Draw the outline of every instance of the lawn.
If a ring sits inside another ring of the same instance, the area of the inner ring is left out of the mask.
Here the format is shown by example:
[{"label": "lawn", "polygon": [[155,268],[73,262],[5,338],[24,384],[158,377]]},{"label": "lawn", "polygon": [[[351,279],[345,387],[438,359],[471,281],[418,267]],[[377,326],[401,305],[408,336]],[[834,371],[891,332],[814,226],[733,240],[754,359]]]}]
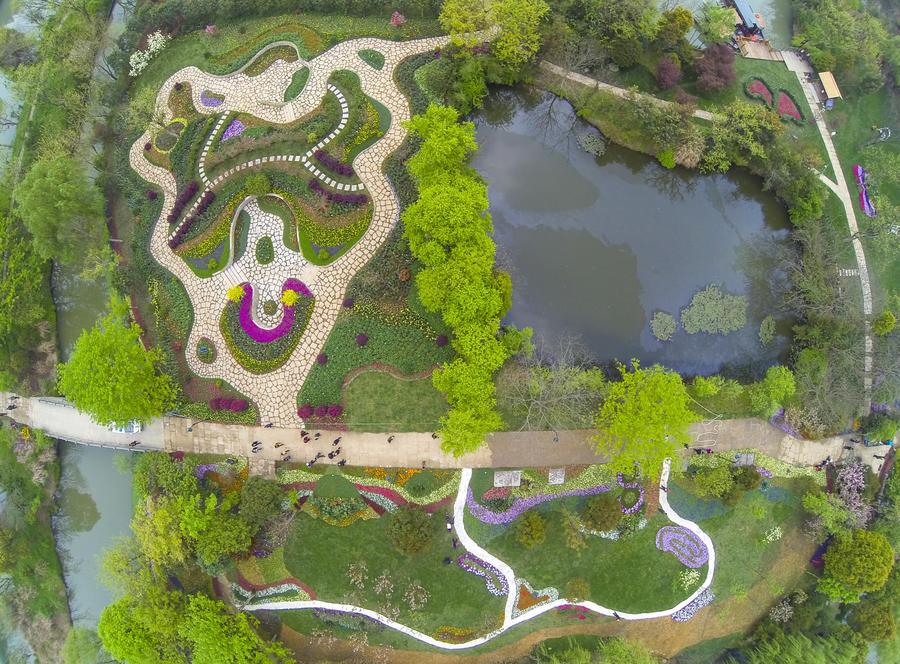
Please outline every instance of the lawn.
[{"label": "lawn", "polygon": [[[347,527],[330,526],[302,512],[294,520],[284,551],[285,566],[296,577],[311,585],[319,598],[327,601],[348,602],[381,611],[386,605],[399,611],[398,621],[427,633],[436,632],[441,626],[453,626],[479,633],[500,623],[505,598],[495,597],[488,592],[482,579],[461,569],[454,561],[463,549],[452,549],[451,536],[444,527],[447,510],[438,510],[432,517],[433,533],[432,542],[425,550],[413,555],[403,554],[395,548],[389,536],[387,527],[389,516],[368,520],[360,520]],[[402,597],[410,583],[419,583],[430,595],[423,610],[411,611]],[[352,586],[346,573],[350,564],[364,561],[368,569],[368,578],[362,589]],[[375,587],[376,581],[383,573],[393,584],[393,591],[377,594]],[[445,559],[453,560],[445,565]]]},{"label": "lawn", "polygon": [[430,376],[411,379],[396,376],[384,371],[372,370],[359,373],[344,387],[343,401],[350,430],[376,431],[432,431],[439,427],[439,420],[449,409],[445,396],[433,387]]},{"label": "lawn", "polygon": [[[789,542],[795,543],[799,540],[793,537],[802,526],[804,514],[799,502],[803,494],[814,487],[808,479],[770,479],[767,491],[756,490],[745,493],[735,506],[727,506],[719,501],[698,499],[687,492],[690,486],[685,479],[670,480],[669,504],[684,518],[695,520],[713,540],[717,555],[717,563],[712,589],[720,600],[731,597],[746,598],[751,588],[760,583],[767,585],[773,598],[786,590],[784,580],[774,578],[772,571],[778,559],[787,556],[782,545]],[[783,542],[765,543],[764,538],[767,532],[777,525],[783,532]],[[809,555],[814,547],[814,543],[808,542]],[[792,570],[799,573],[803,570]]]}]

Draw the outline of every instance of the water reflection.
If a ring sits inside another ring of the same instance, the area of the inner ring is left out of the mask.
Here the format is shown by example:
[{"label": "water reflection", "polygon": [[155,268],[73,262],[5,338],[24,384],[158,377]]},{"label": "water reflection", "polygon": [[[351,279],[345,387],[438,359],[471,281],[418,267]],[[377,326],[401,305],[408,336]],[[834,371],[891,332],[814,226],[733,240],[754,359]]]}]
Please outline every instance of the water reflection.
[{"label": "water reflection", "polygon": [[[787,349],[787,339],[783,335],[765,349],[758,341],[758,324],[766,314],[779,315],[772,266],[759,257],[786,241],[786,213],[770,194],[763,192],[759,181],[746,174],[704,175],[682,169],[667,170],[650,157],[611,146],[599,160],[583,151],[574,137],[588,129],[564,100],[503,89],[490,94],[487,107],[516,100],[515,113],[501,122],[476,117],[480,150],[472,163],[487,180],[501,264],[510,265],[514,286],[513,306],[507,318],[516,325],[532,325],[540,336],[580,335],[600,360],[640,358],[646,362],[658,361],[687,373],[713,373],[724,367],[757,374]],[[651,336],[648,319],[656,309],[676,314],[690,302],[692,294],[713,282],[731,292],[747,294],[751,298],[748,327],[727,336],[688,335],[681,330],[665,345]]]}]

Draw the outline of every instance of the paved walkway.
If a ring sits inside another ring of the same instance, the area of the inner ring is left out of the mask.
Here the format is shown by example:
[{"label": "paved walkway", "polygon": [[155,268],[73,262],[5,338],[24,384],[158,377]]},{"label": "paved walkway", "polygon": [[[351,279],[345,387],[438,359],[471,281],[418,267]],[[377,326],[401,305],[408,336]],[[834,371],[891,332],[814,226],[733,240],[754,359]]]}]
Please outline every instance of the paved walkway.
[{"label": "paved walkway", "polygon": [[867,401],[871,398],[873,358],[874,347],[871,326],[871,319],[873,312],[873,302],[871,288],[864,249],[859,236],[859,230],[856,218],[854,197],[850,195],[843,169],[841,165],[824,116],[820,109],[818,94],[814,83],[806,80],[806,73],[815,73],[810,65],[791,51],[786,50],[781,52],[786,66],[797,76],[826,149],[836,182],[819,173],[819,177],[833,193],[837,195],[843,205],[852,240],[862,293],[865,333],[864,388]]},{"label": "paved walkway", "polygon": [[[628,89],[614,86],[566,69],[544,60],[539,63],[543,70],[564,79],[589,87],[607,92],[623,98],[630,97],[634,95],[638,98],[648,100],[661,107],[671,107],[676,105],[672,102],[663,100],[651,95],[636,93]],[[694,117],[710,121],[714,120],[716,116],[711,112],[697,109],[692,113]]]},{"label": "paved walkway", "polygon": [[576,604],[581,610],[593,612],[610,617],[616,616],[624,620],[643,620],[670,616],[692,603],[710,587],[714,576],[716,557],[712,540],[697,524],[679,516],[669,505],[666,492],[661,488],[667,485],[670,468],[670,459],[665,460],[659,484],[659,501],[661,511],[667,515],[672,522],[689,530],[698,536],[705,546],[708,554],[708,565],[707,574],[702,584],[687,598],[673,607],[659,611],[639,613],[630,613],[603,606],[590,601],[580,601],[562,598],[546,602],[524,610],[514,617],[514,608],[518,600],[519,583],[526,579],[518,577],[510,566],[478,545],[466,532],[465,525],[466,500],[472,473],[471,469],[463,470],[454,506],[453,528],[464,549],[494,567],[503,575],[508,588],[502,626],[484,636],[461,643],[442,641],[420,631],[397,622],[375,611],[352,605],[314,600],[271,601],[242,606],[243,610],[254,611],[276,610],[326,609],[354,615],[364,616],[407,635],[423,643],[446,650],[463,650],[479,646],[493,639],[512,628],[562,606]]},{"label": "paved walkway", "polygon": [[[177,189],[173,174],[146,161],[143,146],[151,138],[148,131],[133,144],[130,154],[131,166],[145,179],[161,188],[165,199],[151,238],[150,248],[154,258],[184,284],[194,311],[194,323],[185,349],[190,370],[203,377],[222,378],[257,404],[262,420],[290,428],[300,425],[296,412],[296,394],[311,369],[335,322],[347,286],[355,273],[369,261],[388,236],[399,215],[397,200],[381,167],[386,157],[402,143],[407,131],[400,124],[410,116],[407,101],[393,81],[393,70],[402,59],[446,45],[447,37],[402,42],[366,38],[342,42],[310,61],[276,62],[261,74],[250,78],[240,71],[227,76],[214,76],[191,66],[179,71],[163,84],[157,97],[157,108],[171,120],[167,102],[176,82],[190,82],[195,107],[202,113],[243,112],[275,124],[289,123],[315,110],[328,90],[327,79],[336,70],[352,70],[359,76],[364,93],[380,102],[391,113],[391,124],[380,140],[356,156],[352,166],[372,198],[373,211],[370,225],[361,239],[339,259],[326,266],[311,266],[297,253],[292,265],[277,264],[265,282],[277,282],[285,272],[304,281],[316,297],[313,311],[302,340],[289,360],[276,371],[262,375],[254,374],[241,367],[230,354],[218,326],[230,277],[223,271],[202,280],[168,246],[170,234],[165,219],[173,208]],[[303,92],[294,101],[284,102],[282,97],[295,72],[306,66],[311,71]],[[202,336],[212,341],[217,357],[211,364],[201,362],[194,351]],[[357,56],[361,49],[375,49],[385,56],[384,68],[377,71]],[[240,165],[237,170],[276,160],[303,160],[301,155],[278,155]],[[225,99],[213,107],[204,105],[207,90]]]}]

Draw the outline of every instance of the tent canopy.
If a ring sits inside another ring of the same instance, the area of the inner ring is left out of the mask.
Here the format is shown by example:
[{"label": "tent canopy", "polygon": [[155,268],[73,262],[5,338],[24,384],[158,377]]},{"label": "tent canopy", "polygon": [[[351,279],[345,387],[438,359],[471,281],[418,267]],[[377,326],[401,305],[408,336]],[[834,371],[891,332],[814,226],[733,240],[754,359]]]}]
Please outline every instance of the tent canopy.
[{"label": "tent canopy", "polygon": [[842,96],[834,77],[831,72],[820,72],[819,77],[825,91],[827,99],[842,98]]}]

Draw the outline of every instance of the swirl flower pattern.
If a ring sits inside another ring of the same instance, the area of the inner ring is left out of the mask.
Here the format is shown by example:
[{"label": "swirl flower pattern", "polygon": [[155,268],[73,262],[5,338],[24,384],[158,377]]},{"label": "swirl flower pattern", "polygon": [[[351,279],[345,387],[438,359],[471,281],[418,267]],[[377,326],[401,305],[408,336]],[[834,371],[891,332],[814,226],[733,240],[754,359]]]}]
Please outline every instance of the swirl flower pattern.
[{"label": "swirl flower pattern", "polygon": [[709,554],[706,546],[700,538],[693,532],[681,526],[663,526],[656,534],[656,545],[658,549],[674,554],[685,566],[692,568],[699,568],[707,563]]}]

